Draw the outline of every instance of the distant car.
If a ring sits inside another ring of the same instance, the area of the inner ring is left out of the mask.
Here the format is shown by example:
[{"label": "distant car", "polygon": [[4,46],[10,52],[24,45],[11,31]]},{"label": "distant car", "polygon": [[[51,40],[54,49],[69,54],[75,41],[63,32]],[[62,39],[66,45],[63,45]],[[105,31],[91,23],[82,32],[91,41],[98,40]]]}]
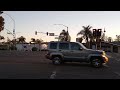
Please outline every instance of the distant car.
[{"label": "distant car", "polygon": [[45,55],[47,59],[52,60],[53,64],[61,64],[65,62],[85,62],[89,63],[94,67],[101,67],[103,63],[107,63],[108,61],[108,57],[106,55],[105,51],[100,50],[96,50],[88,49],[82,44],[78,42],[65,42],[53,41],[55,42],[51,41],[53,42],[49,42],[48,47],[48,53]]}]

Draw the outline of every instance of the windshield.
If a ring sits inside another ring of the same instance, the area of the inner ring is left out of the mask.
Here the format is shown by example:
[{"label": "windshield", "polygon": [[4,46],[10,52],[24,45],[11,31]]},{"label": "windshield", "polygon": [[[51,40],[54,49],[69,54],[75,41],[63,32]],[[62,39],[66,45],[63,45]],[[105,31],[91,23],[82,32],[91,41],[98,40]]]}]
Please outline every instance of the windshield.
[{"label": "windshield", "polygon": [[83,49],[88,49],[81,43],[79,43],[80,45]]}]

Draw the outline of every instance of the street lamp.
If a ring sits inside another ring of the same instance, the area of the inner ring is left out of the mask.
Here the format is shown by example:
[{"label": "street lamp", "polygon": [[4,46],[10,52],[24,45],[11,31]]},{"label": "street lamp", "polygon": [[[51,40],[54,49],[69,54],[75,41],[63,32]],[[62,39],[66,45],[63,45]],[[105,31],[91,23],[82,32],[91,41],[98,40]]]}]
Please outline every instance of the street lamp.
[{"label": "street lamp", "polygon": [[13,29],[13,38],[16,39],[15,30],[15,20],[8,14],[2,11],[0,11],[0,14],[4,14],[10,17],[13,21],[14,26]]},{"label": "street lamp", "polygon": [[68,31],[68,26],[61,24],[53,24],[56,25],[61,25],[67,27],[67,33]]},{"label": "street lamp", "polygon": [[9,34],[13,35],[13,39],[15,40],[14,46],[16,47],[16,41],[15,28],[15,21],[12,17],[12,16],[2,11],[0,11],[0,14],[4,14],[10,17],[13,21],[14,26],[13,29],[13,34],[11,33]]},{"label": "street lamp", "polygon": [[67,27],[67,33],[66,40],[70,41],[70,37],[71,39],[70,35],[69,37],[68,26],[61,24],[53,24],[56,25],[61,25],[65,27]]}]

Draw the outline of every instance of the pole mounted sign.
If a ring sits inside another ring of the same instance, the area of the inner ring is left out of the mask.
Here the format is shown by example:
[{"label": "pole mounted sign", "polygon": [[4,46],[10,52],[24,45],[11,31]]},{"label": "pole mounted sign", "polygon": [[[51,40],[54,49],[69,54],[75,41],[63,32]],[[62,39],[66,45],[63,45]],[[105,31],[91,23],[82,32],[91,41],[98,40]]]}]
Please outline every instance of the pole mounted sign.
[{"label": "pole mounted sign", "polygon": [[54,36],[56,34],[52,33],[49,33],[49,36]]}]

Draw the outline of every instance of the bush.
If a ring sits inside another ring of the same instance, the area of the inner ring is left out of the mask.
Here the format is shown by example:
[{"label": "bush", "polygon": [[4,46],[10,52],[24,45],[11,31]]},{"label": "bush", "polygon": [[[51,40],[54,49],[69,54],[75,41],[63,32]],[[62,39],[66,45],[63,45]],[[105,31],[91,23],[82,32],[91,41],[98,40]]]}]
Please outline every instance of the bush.
[{"label": "bush", "polygon": [[18,49],[14,46],[12,46],[11,45],[10,50],[16,50]]},{"label": "bush", "polygon": [[32,51],[37,51],[39,49],[35,47],[34,48],[33,46]]}]

